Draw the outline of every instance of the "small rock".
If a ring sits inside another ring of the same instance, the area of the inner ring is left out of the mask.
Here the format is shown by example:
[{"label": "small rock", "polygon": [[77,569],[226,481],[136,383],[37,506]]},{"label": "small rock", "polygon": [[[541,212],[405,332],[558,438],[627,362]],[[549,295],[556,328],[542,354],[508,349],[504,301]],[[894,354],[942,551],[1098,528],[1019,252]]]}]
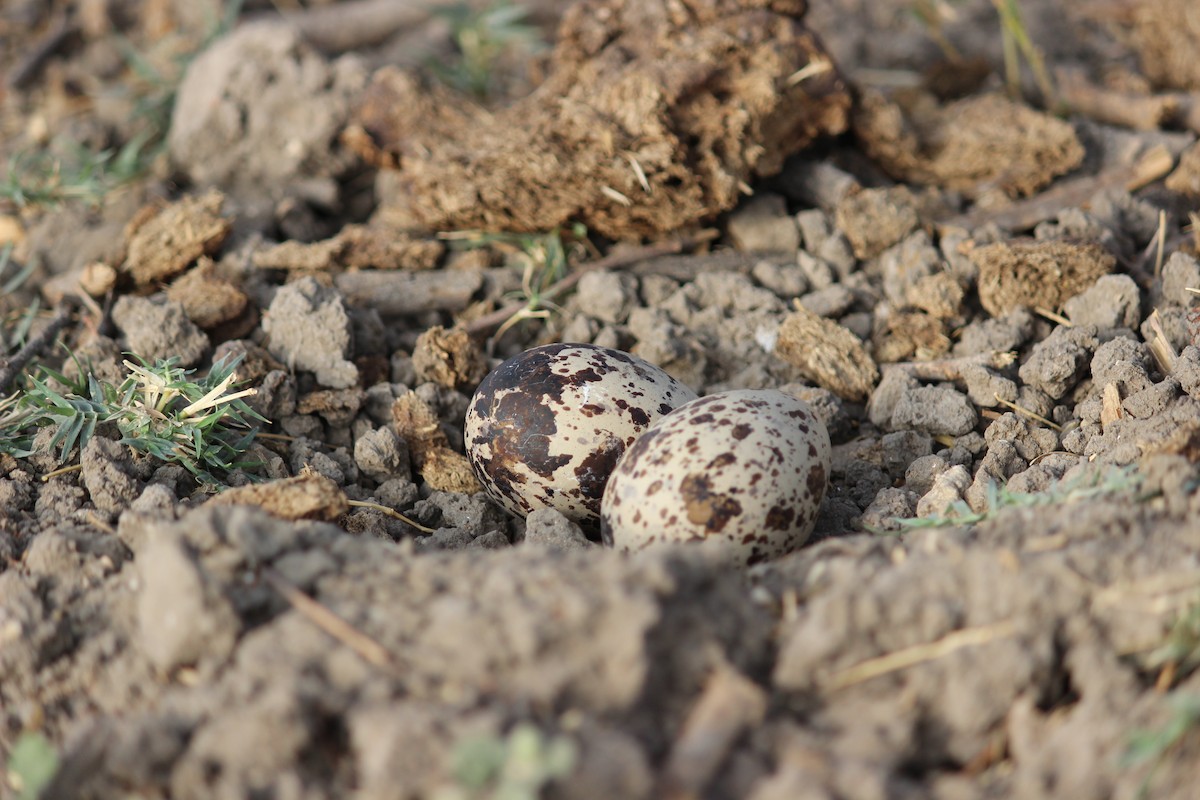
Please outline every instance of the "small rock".
[{"label": "small rock", "polygon": [[183,367],[197,365],[209,347],[209,338],[187,316],[183,306],[179,302],[164,301],[160,302],[132,295],[122,295],[113,306],[113,322],[123,334],[130,350],[148,361],[176,356]]},{"label": "small rock", "polygon": [[1182,389],[1189,395],[1200,400],[1200,348],[1191,344],[1183,350],[1176,362],[1174,376],[1180,383]]},{"label": "small rock", "polygon": [[924,495],[931,489],[938,477],[949,469],[950,465],[942,455],[930,454],[915,459],[908,467],[905,472],[905,487],[919,495]]},{"label": "small rock", "polygon": [[356,440],[354,450],[354,458],[360,470],[372,479],[380,483],[395,478],[411,480],[411,469],[407,443],[388,427],[380,427],[364,434]]},{"label": "small rock", "polygon": [[898,242],[919,224],[916,202],[911,192],[903,185],[883,188],[866,189],[846,195],[837,206],[835,213],[836,223],[851,244],[854,255],[861,259],[871,258]]},{"label": "small rock", "polygon": [[1089,325],[1101,330],[1116,328],[1135,328],[1141,320],[1139,287],[1128,275],[1114,274],[1100,277],[1093,286],[1067,301],[1062,309],[1075,326]]},{"label": "small rock", "polygon": [[730,215],[727,226],[728,233],[735,247],[743,251],[759,251],[796,252],[800,246],[800,233],[795,220],[787,211],[785,198],[772,194],[756,194]]},{"label": "small rock", "polygon": [[874,499],[863,512],[859,522],[866,531],[893,532],[901,530],[899,520],[913,518],[920,495],[908,489],[886,487],[879,490]]},{"label": "small rock", "polygon": [[1059,442],[1057,434],[1052,430],[1044,427],[1037,423],[1010,412],[1002,415],[991,423],[986,430],[984,436],[989,445],[1005,440],[1012,444],[1023,459],[1031,461],[1057,449]]},{"label": "small rock", "polygon": [[1122,403],[1122,407],[1129,416],[1135,419],[1148,419],[1164,412],[1181,393],[1180,382],[1173,377],[1168,377],[1162,381],[1126,398]]},{"label": "small rock", "polygon": [[547,507],[536,509],[526,517],[525,543],[559,550],[585,549],[592,546],[579,526],[556,509]]},{"label": "small rock", "polygon": [[[797,297],[808,291],[809,284],[803,269],[796,264],[788,265],[778,264],[767,259],[756,263],[751,271],[751,276],[764,287],[770,290],[780,297],[786,299]],[[648,305],[652,305],[647,298]]]},{"label": "small rock", "polygon": [[1176,250],[1163,265],[1162,276],[1162,296],[1164,301],[1186,308],[1192,306],[1200,297],[1194,293],[1186,290],[1189,288],[1196,289],[1200,288],[1200,261],[1181,250]]},{"label": "small rock", "polygon": [[843,315],[855,302],[855,294],[842,284],[838,283],[823,289],[811,292],[799,298],[800,305],[807,310],[821,317],[830,318],[837,318]]},{"label": "small rock", "polygon": [[882,283],[885,296],[896,307],[907,306],[910,291],[919,281],[941,271],[941,260],[939,252],[934,247],[928,233],[921,231],[916,231],[882,253],[879,259],[879,267],[882,277]]},{"label": "small rock", "polygon": [[826,213],[819,208],[812,208],[800,212],[795,215],[795,220],[801,235],[804,249],[810,254],[818,251],[831,234],[832,230],[832,224]]},{"label": "small rock", "polygon": [[989,495],[994,491],[993,486],[1003,486],[1011,476],[1023,471],[1029,466],[1029,462],[1021,456],[1011,441],[1000,439],[990,445],[976,472],[973,483],[964,494],[967,504],[973,511],[982,512],[989,510]]},{"label": "small rock", "polygon": [[974,404],[981,407],[995,407],[1003,401],[1015,403],[1019,396],[1019,388],[1015,381],[997,374],[981,364],[970,364],[962,368],[961,373],[969,397]]},{"label": "small rock", "polygon": [[971,484],[971,476],[966,467],[961,465],[957,465],[950,468],[937,477],[932,488],[918,502],[916,512],[918,517],[925,518],[944,515],[953,504],[963,499],[963,494]]},{"label": "small rock", "polygon": [[125,510],[142,492],[142,485],[136,476],[128,446],[101,436],[93,436],[84,447],[80,459],[83,482],[97,508],[104,512],[115,514]]},{"label": "small rock", "polygon": [[1153,365],[1153,360],[1147,347],[1142,343],[1126,337],[1120,337],[1104,343],[1097,348],[1091,360],[1092,381],[1095,386],[1102,389],[1109,384],[1115,384],[1121,396],[1126,397],[1150,387],[1154,382],[1150,375]]},{"label": "small rock", "polygon": [[911,428],[933,436],[946,435],[959,436],[973,430],[978,421],[978,414],[968,398],[953,388],[942,386],[922,386],[905,392],[895,406],[890,425],[895,428]]},{"label": "small rock", "polygon": [[137,563],[141,583],[136,606],[139,648],[158,670],[168,673],[179,667],[205,660],[221,660],[230,654],[237,639],[239,620],[232,606],[217,586],[213,585],[179,540],[164,534],[155,536],[138,554]]},{"label": "small rock", "polygon": [[1059,326],[1045,339],[1034,346],[1028,360],[1019,368],[1019,376],[1023,382],[1041,390],[1054,399],[1062,398],[1083,376],[1094,352],[1099,345],[1096,329],[1089,326],[1073,327]]},{"label": "small rock", "polygon": [[586,315],[603,323],[620,324],[626,321],[637,297],[638,282],[636,277],[627,273],[600,271],[591,271],[583,274],[578,284],[574,302]]},{"label": "small rock", "polygon": [[1002,317],[980,320],[968,324],[962,331],[954,350],[955,356],[966,356],[1000,351],[1005,352],[1019,349],[1034,334],[1035,318],[1026,307],[1018,307]]}]

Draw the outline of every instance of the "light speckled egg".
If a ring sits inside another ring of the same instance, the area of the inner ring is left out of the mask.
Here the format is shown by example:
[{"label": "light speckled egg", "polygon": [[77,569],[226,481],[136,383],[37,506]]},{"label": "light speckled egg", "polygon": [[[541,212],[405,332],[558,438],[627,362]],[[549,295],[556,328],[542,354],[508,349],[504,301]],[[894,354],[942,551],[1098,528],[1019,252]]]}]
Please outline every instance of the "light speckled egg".
[{"label": "light speckled egg", "polygon": [[697,395],[654,365],[628,353],[588,344],[553,344],[530,349],[507,360],[485,377],[471,401],[465,420],[466,451],[476,475],[488,494],[510,512],[522,516],[537,508],[552,507],[589,530],[598,530],[600,503],[609,475],[620,456],[652,423]]},{"label": "light speckled egg", "polygon": [[826,489],[831,460],[831,445],[825,426],[802,400],[776,390],[738,390],[711,395],[685,404],[656,423],[628,449],[614,470],[602,501],[602,540],[623,551],[635,551],[659,542],[717,541],[729,550],[731,559],[747,565],[788,553],[802,545],[811,533]]}]

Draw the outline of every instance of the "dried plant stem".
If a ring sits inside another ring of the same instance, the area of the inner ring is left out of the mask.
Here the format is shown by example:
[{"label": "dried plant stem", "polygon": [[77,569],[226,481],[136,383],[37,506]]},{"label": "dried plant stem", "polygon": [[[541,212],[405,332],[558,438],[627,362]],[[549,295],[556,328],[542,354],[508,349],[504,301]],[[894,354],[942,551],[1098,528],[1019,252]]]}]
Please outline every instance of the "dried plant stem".
[{"label": "dried plant stem", "polygon": [[261,573],[264,580],[300,613],[319,628],[351,649],[369,663],[382,668],[392,670],[396,661],[387,649],[288,582],[280,573],[267,566]]},{"label": "dried plant stem", "polygon": [[996,402],[1014,412],[1035,420],[1057,431],[1062,431],[1062,427],[1051,420],[1037,413],[1002,398],[997,394],[993,394]]},{"label": "dried plant stem", "polygon": [[56,469],[42,475],[40,479],[44,482],[48,482],[52,478],[82,470],[82,464],[74,464]]},{"label": "dried plant stem", "polygon": [[34,357],[38,355],[50,345],[58,334],[69,322],[75,306],[74,298],[65,297],[58,311],[45,328],[25,344],[0,370],[0,394],[7,393],[13,381]]},{"label": "dried plant stem", "polygon": [[436,530],[415,521],[398,511],[387,506],[375,503],[364,501],[349,500],[349,505],[353,507],[360,507],[376,511],[399,520],[412,527],[424,533],[431,534],[436,532]]},{"label": "dried plant stem", "polygon": [[936,381],[958,381],[963,379],[962,370],[970,366],[981,366],[993,369],[1002,369],[1012,364],[1016,358],[1016,353],[1003,351],[993,351],[993,352],[955,358],[926,361],[889,363],[881,365],[882,372],[901,371],[919,380]]},{"label": "dried plant stem", "polygon": [[941,658],[963,648],[985,644],[994,640],[1013,636],[1016,632],[1015,625],[1008,619],[999,622],[955,631],[934,642],[909,647],[871,659],[835,673],[826,685],[827,690],[833,692],[922,663]]}]

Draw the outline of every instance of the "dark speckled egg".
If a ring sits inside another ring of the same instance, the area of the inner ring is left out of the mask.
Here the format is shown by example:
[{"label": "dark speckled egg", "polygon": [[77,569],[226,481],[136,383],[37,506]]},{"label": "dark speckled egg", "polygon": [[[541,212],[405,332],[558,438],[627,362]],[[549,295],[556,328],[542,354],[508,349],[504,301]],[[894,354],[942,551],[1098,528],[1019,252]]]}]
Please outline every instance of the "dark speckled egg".
[{"label": "dark speckled egg", "polygon": [[483,379],[470,404],[465,421],[466,450],[476,475],[488,494],[510,512],[522,516],[541,507],[553,507],[588,529],[598,529],[601,498],[612,469],[626,449],[657,420],[697,395],[656,366],[628,353],[587,344],[552,344],[528,350],[505,361]]},{"label": "dark speckled egg", "polygon": [[825,426],[802,400],[774,390],[738,390],[711,395],[685,404],[656,423],[629,448],[613,471],[602,502],[602,541],[623,551],[636,551],[658,542],[720,542],[735,562],[751,564],[790,552],[803,544],[811,533],[825,492],[831,464],[831,444]]}]

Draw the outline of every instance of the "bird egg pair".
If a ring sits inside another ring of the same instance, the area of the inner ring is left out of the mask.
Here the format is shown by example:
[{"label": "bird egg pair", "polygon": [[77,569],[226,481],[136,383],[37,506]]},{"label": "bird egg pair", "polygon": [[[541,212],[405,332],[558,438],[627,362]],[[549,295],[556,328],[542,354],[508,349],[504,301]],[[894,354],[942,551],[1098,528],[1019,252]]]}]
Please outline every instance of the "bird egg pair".
[{"label": "bird egg pair", "polygon": [[830,463],[830,442],[825,428],[804,402],[782,392],[741,390],[700,397],[660,369],[628,353],[586,344],[554,344],[528,350],[504,362],[482,381],[468,409],[465,434],[469,460],[488,494],[510,512],[523,516],[536,508],[553,507],[591,532],[600,529],[604,543],[629,552],[660,542],[716,541],[728,549],[733,560],[749,564],[785,553],[802,545],[811,531],[825,491]]}]

